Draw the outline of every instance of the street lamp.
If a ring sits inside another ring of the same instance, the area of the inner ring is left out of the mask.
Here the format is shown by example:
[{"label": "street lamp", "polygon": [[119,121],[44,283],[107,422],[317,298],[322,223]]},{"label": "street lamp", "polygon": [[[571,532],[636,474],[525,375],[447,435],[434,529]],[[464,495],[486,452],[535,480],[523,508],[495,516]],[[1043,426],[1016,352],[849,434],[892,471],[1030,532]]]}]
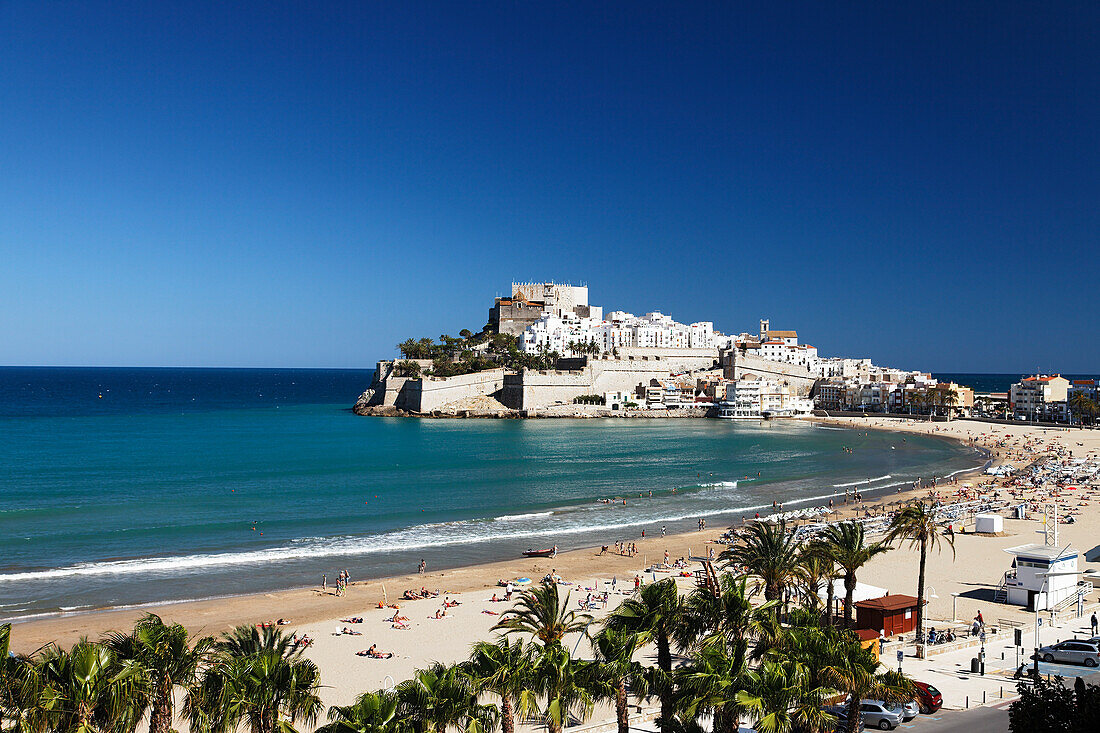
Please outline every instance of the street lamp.
[{"label": "street lamp", "polygon": [[952,621],[955,622],[957,621],[957,599],[961,593],[957,592],[953,592],[952,595],[953,599],[952,606]]}]

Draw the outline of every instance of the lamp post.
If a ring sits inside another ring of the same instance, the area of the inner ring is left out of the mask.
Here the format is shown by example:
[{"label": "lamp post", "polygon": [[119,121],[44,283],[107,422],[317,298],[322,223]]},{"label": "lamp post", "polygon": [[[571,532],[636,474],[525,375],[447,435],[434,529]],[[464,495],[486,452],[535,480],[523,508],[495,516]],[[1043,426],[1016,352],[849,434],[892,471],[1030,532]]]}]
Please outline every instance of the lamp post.
[{"label": "lamp post", "polygon": [[953,599],[952,604],[952,621],[955,622],[957,621],[957,599],[961,593],[957,592],[953,592],[952,595]]}]

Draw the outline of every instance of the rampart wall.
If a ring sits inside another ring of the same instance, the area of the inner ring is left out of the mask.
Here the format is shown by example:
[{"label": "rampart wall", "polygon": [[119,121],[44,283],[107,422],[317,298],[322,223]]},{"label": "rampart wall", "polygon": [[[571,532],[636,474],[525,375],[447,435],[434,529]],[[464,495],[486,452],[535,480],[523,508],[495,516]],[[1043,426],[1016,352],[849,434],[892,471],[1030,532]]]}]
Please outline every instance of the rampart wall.
[{"label": "rampart wall", "polygon": [[768,379],[787,384],[800,396],[808,395],[819,376],[802,366],[769,360],[741,353],[737,349],[724,354],[723,365],[725,376],[731,379],[740,379],[744,377],[754,377]]}]

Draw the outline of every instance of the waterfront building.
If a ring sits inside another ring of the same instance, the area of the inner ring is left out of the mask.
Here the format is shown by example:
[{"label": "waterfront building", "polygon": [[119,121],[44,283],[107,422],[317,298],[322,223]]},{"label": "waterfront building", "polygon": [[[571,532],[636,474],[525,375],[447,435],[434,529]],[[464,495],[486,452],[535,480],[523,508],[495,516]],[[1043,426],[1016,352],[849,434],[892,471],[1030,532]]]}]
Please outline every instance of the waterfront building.
[{"label": "waterfront building", "polygon": [[1025,378],[1011,386],[1009,396],[1009,407],[1017,417],[1022,419],[1057,420],[1065,418],[1069,381],[1060,375],[1047,375],[1037,374]]}]

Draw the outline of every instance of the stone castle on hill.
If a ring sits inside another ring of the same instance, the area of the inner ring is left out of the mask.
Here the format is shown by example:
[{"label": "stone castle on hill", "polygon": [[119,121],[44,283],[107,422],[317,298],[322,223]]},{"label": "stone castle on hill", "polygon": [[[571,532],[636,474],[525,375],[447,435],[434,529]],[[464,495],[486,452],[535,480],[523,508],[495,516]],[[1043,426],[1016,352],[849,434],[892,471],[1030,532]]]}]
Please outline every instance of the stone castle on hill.
[{"label": "stone castle on hill", "polygon": [[[409,375],[409,360],[378,362],[374,381],[355,407],[360,414],[384,414],[395,411],[419,414],[446,413],[508,413],[517,415],[559,411],[568,415],[578,402],[598,402],[608,413],[645,408],[704,414],[725,397],[726,383],[745,378],[781,385],[785,394],[805,398],[818,380],[816,349],[798,345],[795,332],[772,331],[764,320],[761,335],[726,336],[714,330],[712,322],[682,324],[656,311],[639,316],[616,310],[605,315],[602,307],[589,304],[588,286],[513,282],[510,296],[497,298],[490,309],[486,332],[515,337],[516,346],[525,353],[541,355],[554,368],[544,369],[495,367],[449,377]],[[430,368],[433,362],[422,359],[417,370]]]}]

